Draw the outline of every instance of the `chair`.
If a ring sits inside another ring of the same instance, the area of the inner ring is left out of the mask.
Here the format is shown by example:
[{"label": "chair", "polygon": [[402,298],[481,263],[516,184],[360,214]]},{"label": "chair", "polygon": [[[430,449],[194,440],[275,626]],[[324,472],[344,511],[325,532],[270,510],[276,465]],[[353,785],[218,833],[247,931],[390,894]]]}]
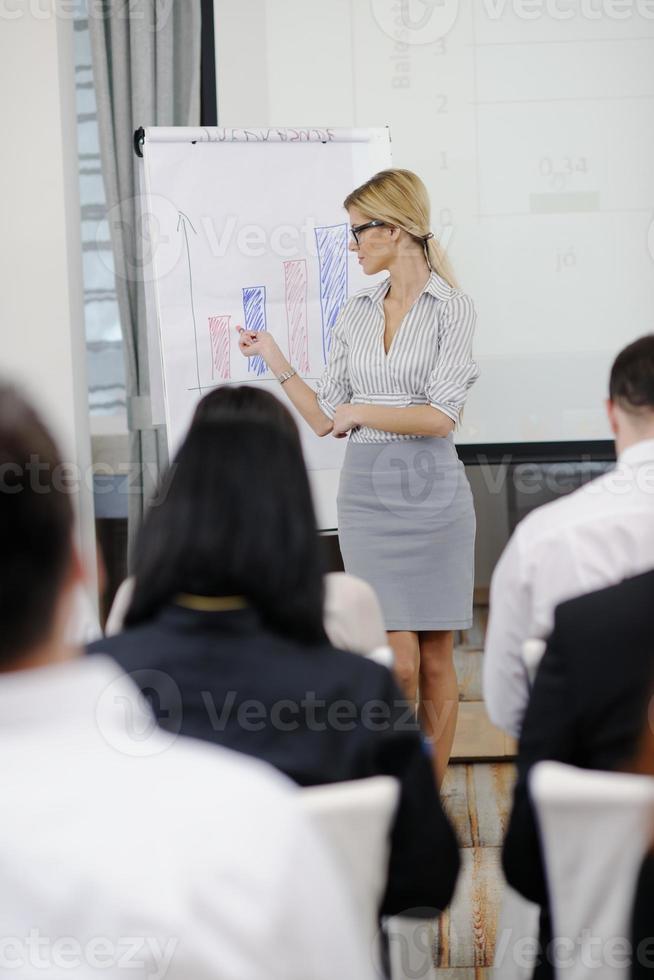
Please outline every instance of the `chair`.
[{"label": "chair", "polygon": [[367,654],[368,659],[370,659],[392,671],[394,664],[394,655],[391,647],[386,645],[375,648]]},{"label": "chair", "polygon": [[651,837],[654,814],[654,778],[645,776],[584,770],[554,762],[540,762],[529,773],[529,785],[541,834],[546,874],[550,896],[558,980],[627,980],[631,972],[623,949],[630,938],[630,919],[637,876]]},{"label": "chair", "polygon": [[522,656],[527,672],[530,686],[533,684],[540,662],[545,652],[547,644],[545,640],[533,638],[525,641],[522,648]]},{"label": "chair", "polygon": [[99,639],[102,635],[99,619],[88,592],[83,586],[78,586],[75,590],[73,598],[73,604],[66,635],[66,641],[76,647],[81,646]]},{"label": "chair", "polygon": [[372,651],[387,645],[388,641],[381,607],[375,591],[368,583],[352,575],[341,572],[330,572],[325,577],[324,625],[329,640],[335,647],[370,656]]},{"label": "chair", "polygon": [[[530,980],[534,970],[539,930],[540,908],[515,891],[508,883],[504,882],[498,924],[493,976],[502,980]],[[528,676],[529,686],[532,686],[539,665],[546,648],[546,640],[533,638],[525,641],[522,648],[522,656]],[[530,941],[533,954],[530,951]]]},{"label": "chair", "polygon": [[129,577],[122,582],[118,588],[106,621],[105,628],[105,636],[111,636],[119,633],[123,630],[124,620],[131,602],[134,590],[134,581],[133,577]]},{"label": "chair", "polygon": [[355,900],[359,915],[359,928],[374,955],[380,957],[378,912],[386,887],[390,849],[390,835],[399,799],[399,782],[392,777],[379,776],[360,780],[305,788],[300,791],[301,804],[330,847]]}]

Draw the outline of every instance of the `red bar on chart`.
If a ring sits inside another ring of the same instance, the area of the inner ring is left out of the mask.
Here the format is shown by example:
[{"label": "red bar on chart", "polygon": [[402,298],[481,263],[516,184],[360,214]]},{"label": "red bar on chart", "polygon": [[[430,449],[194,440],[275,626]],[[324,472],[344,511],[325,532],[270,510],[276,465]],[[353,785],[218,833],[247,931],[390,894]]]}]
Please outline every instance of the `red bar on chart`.
[{"label": "red bar on chart", "polygon": [[218,315],[209,318],[209,329],[212,359],[212,380],[230,380],[230,354],[229,335],[231,315]]},{"label": "red bar on chart", "polygon": [[307,373],[309,369],[308,334],[307,299],[308,279],[306,259],[284,261],[285,291],[285,297],[289,342],[289,358],[292,365],[299,373]]}]

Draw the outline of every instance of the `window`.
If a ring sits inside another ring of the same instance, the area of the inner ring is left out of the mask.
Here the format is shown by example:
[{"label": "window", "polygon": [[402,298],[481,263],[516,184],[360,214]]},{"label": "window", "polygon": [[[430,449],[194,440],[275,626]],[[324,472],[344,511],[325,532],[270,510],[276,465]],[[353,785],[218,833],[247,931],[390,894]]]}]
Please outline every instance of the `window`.
[{"label": "window", "polygon": [[106,201],[101,166],[95,90],[94,85],[86,0],[77,0],[75,15],[75,64],[80,194],[81,205],[84,306],[90,413],[94,415],[123,415],[126,407],[123,347],[115,285],[113,255],[108,224],[106,220]]}]

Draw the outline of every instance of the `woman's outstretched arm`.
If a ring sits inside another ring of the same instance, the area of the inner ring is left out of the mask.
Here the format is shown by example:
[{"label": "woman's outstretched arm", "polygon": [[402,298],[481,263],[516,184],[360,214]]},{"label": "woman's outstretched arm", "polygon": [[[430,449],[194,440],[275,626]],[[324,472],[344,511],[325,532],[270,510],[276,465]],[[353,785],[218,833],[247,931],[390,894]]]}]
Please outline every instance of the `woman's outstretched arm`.
[{"label": "woman's outstretched arm", "polygon": [[[331,419],[322,411],[318,403],[317,394],[302,378],[298,373],[283,383],[284,391],[305,420],[318,436],[324,436],[330,433],[333,427]],[[266,331],[256,333],[246,331],[238,326],[239,336],[239,348],[246,357],[258,355],[262,357],[271,371],[277,375],[292,370],[292,366],[281,351],[271,334]]]}]

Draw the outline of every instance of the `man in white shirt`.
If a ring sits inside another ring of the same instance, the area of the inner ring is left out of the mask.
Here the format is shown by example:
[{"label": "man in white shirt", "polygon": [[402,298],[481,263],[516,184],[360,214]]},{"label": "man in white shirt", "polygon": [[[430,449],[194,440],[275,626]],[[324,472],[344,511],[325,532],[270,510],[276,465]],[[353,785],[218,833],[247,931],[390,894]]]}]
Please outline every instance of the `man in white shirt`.
[{"label": "man in white shirt", "polygon": [[[612,368],[606,406],[616,445],[617,467],[566,496],[532,511],[519,523],[493,574],[490,595],[490,613],[485,644],[483,670],[484,697],[489,715],[495,725],[518,737],[530,690],[523,655],[525,640],[547,638],[553,626],[554,609],[559,602],[609,586],[654,567],[654,334],[649,334],[628,346],[617,357]],[[616,650],[616,670],[619,670],[619,650]]]},{"label": "man in white shirt", "polygon": [[0,385],[0,536],[3,552],[0,580],[0,767],[2,778],[0,882],[0,975],[32,980],[38,977],[173,980],[369,980],[374,974],[370,950],[355,932],[357,919],[347,889],[301,812],[295,788],[268,766],[245,756],[162,731],[134,683],[107,657],[80,658],[66,643],[66,631],[82,574],[73,548],[70,494],[61,491],[59,460],[51,438],[31,408],[11,389]]}]

